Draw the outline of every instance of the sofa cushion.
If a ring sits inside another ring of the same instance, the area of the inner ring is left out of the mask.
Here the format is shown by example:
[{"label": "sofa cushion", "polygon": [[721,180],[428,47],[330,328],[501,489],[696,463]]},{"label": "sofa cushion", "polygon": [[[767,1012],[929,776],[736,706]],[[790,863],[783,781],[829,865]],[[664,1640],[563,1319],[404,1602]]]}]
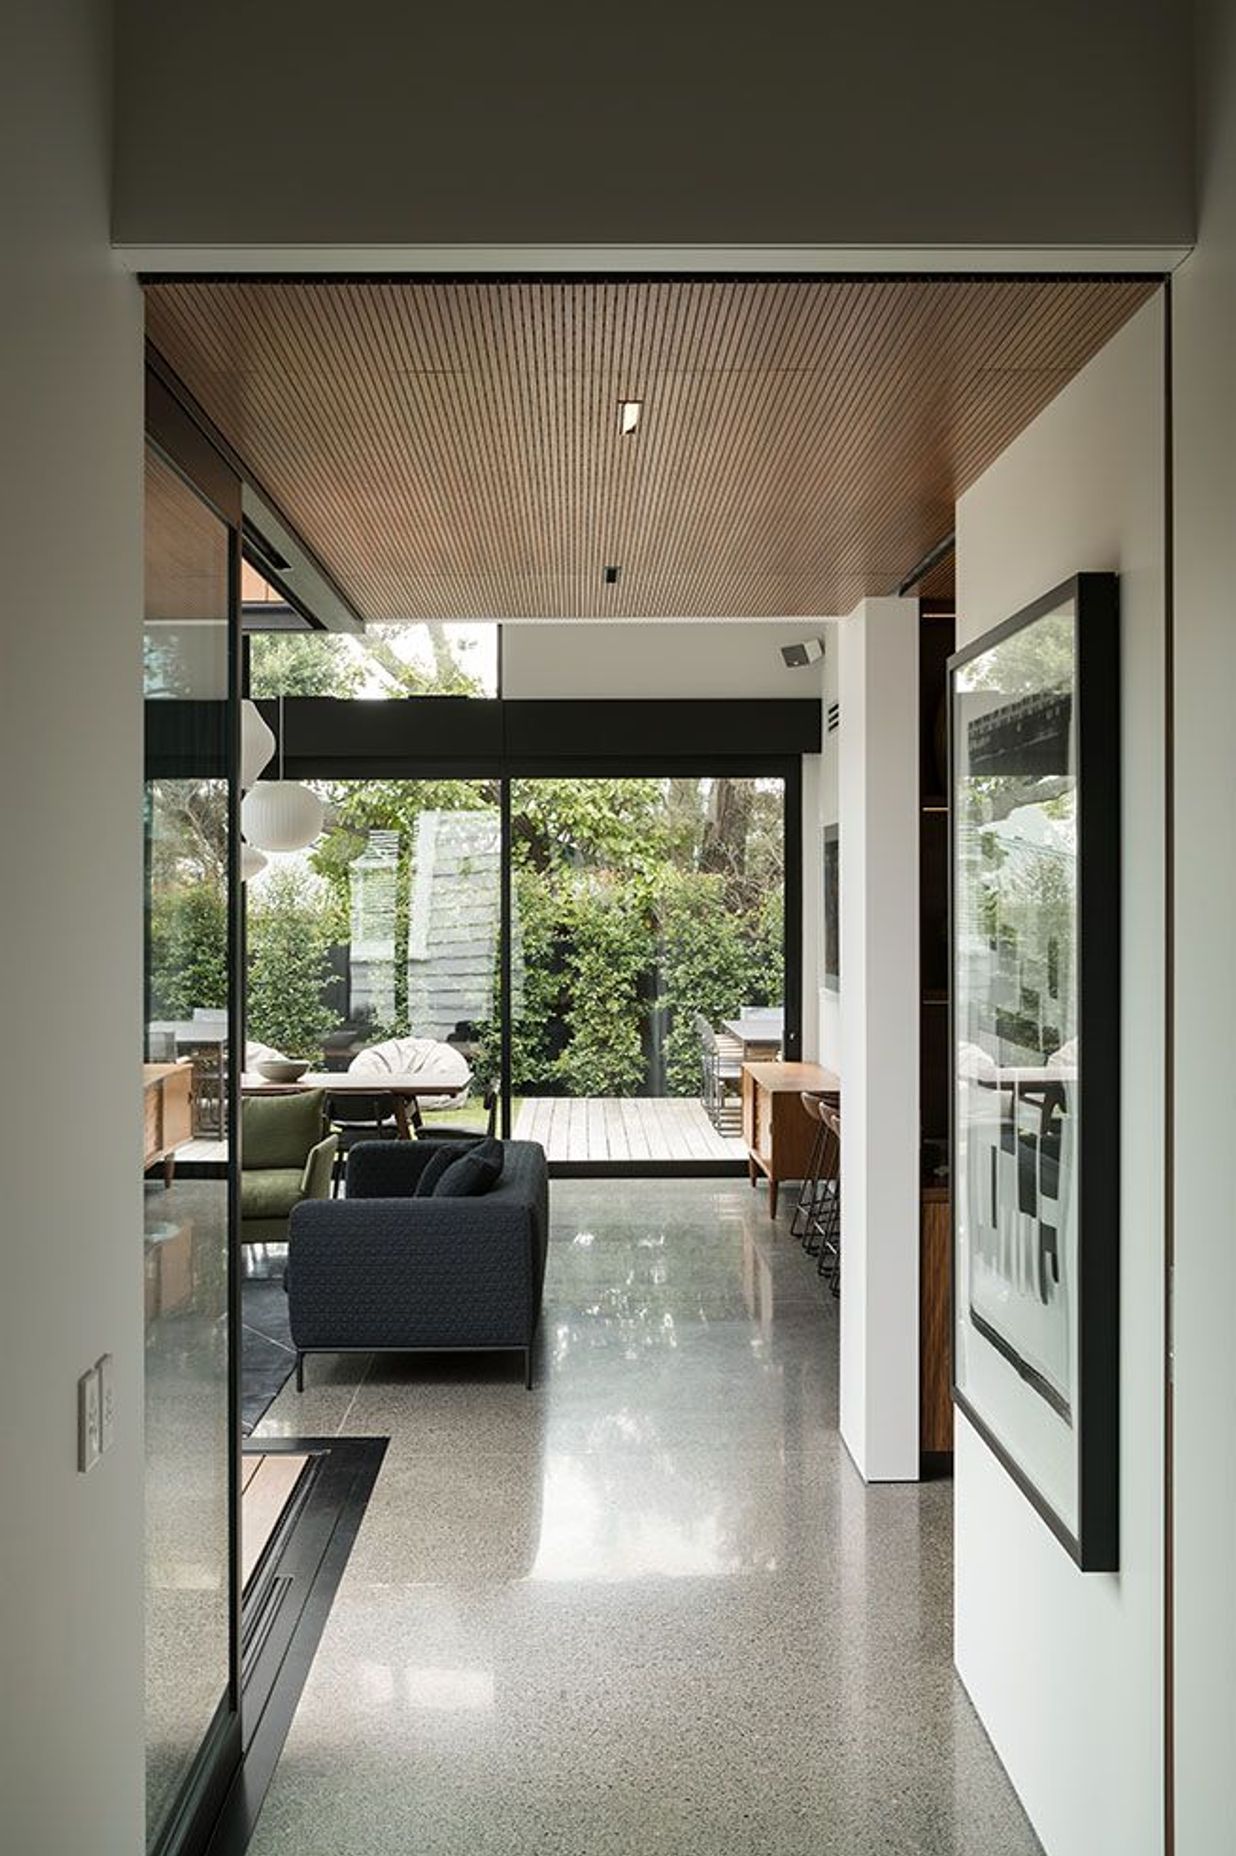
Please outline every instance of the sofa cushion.
[{"label": "sofa cushion", "polygon": [[428,1197],[433,1195],[438,1181],[444,1173],[460,1156],[460,1149],[455,1143],[442,1143],[437,1146],[424,1166],[417,1180],[414,1193],[414,1197]]},{"label": "sofa cushion", "polygon": [[246,1097],[242,1104],[242,1168],[303,1168],[308,1152],[322,1137],[324,1122],[324,1091],[310,1090],[287,1095]]},{"label": "sofa cushion", "polygon": [[476,1197],[488,1193],[497,1183],[503,1171],[504,1155],[502,1142],[492,1137],[481,1141],[453,1159],[439,1177],[432,1193],[433,1197]]},{"label": "sofa cushion", "polygon": [[301,1198],[303,1166],[298,1167],[250,1169],[243,1172],[241,1179],[241,1217],[246,1219],[287,1217]]}]

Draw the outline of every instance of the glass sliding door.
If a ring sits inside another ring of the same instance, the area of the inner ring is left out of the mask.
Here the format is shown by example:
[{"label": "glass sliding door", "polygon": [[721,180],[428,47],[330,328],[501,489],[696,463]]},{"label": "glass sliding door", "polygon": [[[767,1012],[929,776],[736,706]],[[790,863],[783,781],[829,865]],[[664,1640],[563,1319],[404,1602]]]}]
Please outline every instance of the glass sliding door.
[{"label": "glass sliding door", "polygon": [[233,532],[157,449],[149,446],[146,479],[145,693],[146,697],[144,1091],[147,1171],[144,1192],[146,1492],[147,1843],[150,1851],[180,1850],[191,1836],[194,1807],[233,1765],[239,1740],[235,1664],[235,1456],[232,1295],[232,1184],[221,1166],[213,1177],[189,1176],[194,1143],[226,1137],[233,1125],[229,1024],[233,1011],[235,793],[232,780],[236,672]]},{"label": "glass sliding door", "polygon": [[514,1133],[543,1143],[551,1160],[600,1166],[638,1162],[705,1165],[741,1159],[740,1078],[744,1057],[777,1055],[785,1042],[786,783],[782,778],[665,776],[516,779],[511,788],[511,1079]]}]

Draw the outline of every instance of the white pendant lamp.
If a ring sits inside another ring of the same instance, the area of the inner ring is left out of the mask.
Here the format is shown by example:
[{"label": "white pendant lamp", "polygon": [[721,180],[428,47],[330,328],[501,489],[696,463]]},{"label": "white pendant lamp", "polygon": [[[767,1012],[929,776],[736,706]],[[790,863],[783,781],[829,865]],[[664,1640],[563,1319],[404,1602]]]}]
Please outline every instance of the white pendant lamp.
[{"label": "white pendant lamp", "polygon": [[240,872],[242,882],[247,882],[256,876],[266,867],[268,860],[264,852],[256,847],[242,840],[240,859]]},{"label": "white pendant lamp", "polygon": [[285,736],[282,698],[280,698],[279,733],[280,778],[275,781],[260,781],[242,798],[241,819],[243,835],[250,845],[272,852],[284,852],[305,848],[321,834],[325,820],[325,809],[321,800],[304,784],[282,779]]},{"label": "white pendant lamp", "polygon": [[244,699],[241,705],[241,749],[240,760],[242,789],[248,790],[254,785],[274,754],[276,746],[275,735],[252,700]]}]

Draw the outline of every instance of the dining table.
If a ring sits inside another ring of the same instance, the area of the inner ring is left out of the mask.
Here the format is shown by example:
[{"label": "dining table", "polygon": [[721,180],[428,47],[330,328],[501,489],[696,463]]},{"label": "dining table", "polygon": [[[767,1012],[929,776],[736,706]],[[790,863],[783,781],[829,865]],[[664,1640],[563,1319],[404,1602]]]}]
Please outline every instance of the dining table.
[{"label": "dining table", "polygon": [[412,1072],[395,1072],[309,1071],[293,1082],[275,1082],[255,1072],[246,1072],[241,1079],[241,1096],[288,1095],[321,1088],[334,1098],[355,1097],[369,1099],[386,1097],[390,1099],[399,1139],[411,1139],[422,1123],[418,1104],[422,1099],[436,1097],[456,1098],[471,1084],[471,1076],[462,1084],[457,1076],[447,1078],[424,1069]]}]

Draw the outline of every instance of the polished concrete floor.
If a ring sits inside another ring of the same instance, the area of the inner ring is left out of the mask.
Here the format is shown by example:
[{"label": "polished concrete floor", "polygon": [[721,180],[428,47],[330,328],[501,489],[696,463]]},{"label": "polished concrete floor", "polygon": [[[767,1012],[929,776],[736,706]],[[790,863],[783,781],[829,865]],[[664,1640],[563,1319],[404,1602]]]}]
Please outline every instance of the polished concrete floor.
[{"label": "polished concrete floor", "polygon": [[792,1239],[745,1182],[557,1182],[552,1186],[553,1232],[536,1390],[524,1392],[516,1361],[312,1360],[304,1398],[286,1386],[257,1434],[389,1434],[390,1447],[255,1835],[252,1856],[403,1856],[759,1852],[771,1856],[1031,1856],[1039,1847],[950,1665],[951,1485],[864,1489],[836,1434],[837,1310]]}]

